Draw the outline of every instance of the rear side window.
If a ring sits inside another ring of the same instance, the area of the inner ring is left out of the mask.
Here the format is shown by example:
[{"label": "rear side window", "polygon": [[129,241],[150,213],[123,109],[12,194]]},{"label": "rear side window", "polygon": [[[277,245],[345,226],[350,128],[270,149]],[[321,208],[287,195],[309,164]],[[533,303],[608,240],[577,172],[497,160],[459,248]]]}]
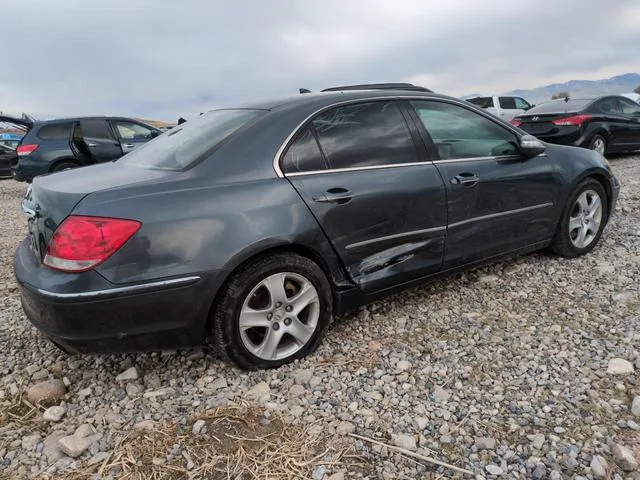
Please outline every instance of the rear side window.
[{"label": "rear side window", "polygon": [[339,107],[319,115],[313,122],[320,146],[325,154],[332,169],[390,165],[417,162],[417,158],[411,135],[396,101],[379,101]]},{"label": "rear side window", "polygon": [[263,113],[263,110],[217,110],[200,116],[175,127],[152,141],[143,144],[123,157],[119,161],[151,169],[174,170],[181,170],[189,167],[211,154],[225,140],[242,127]]},{"label": "rear side window", "polygon": [[284,157],[282,164],[283,173],[295,173],[322,170],[326,169],[327,167],[313,132],[310,128],[306,128],[289,147]]},{"label": "rear side window", "polygon": [[601,101],[596,104],[596,108],[601,112],[611,114],[617,114],[621,113],[617,98],[608,98]]},{"label": "rear side window", "polygon": [[530,104],[523,99],[518,97],[515,97],[514,99],[515,105],[517,109],[523,109],[525,110],[530,108]]},{"label": "rear side window", "polygon": [[515,100],[513,97],[499,97],[499,103],[501,108],[506,109],[516,109],[516,105]]},{"label": "rear side window", "polygon": [[37,132],[37,137],[44,140],[57,140],[68,139],[70,136],[72,125],[71,121],[64,123],[57,123],[53,124],[45,125]]},{"label": "rear side window", "polygon": [[81,120],[80,125],[81,125],[82,135],[85,137],[99,139],[113,139],[113,135],[106,121],[98,119],[91,119],[89,120]]},{"label": "rear side window", "polygon": [[475,97],[477,98],[468,99],[467,101],[481,108],[486,108],[493,107],[493,98],[491,97]]}]

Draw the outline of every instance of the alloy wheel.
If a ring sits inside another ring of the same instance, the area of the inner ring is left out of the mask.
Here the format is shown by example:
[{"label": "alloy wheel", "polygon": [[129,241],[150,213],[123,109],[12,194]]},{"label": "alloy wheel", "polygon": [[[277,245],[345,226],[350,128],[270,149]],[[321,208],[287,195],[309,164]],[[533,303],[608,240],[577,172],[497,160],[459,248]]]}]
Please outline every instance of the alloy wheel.
[{"label": "alloy wheel", "polygon": [[598,234],[602,220],[602,201],[599,194],[594,190],[589,189],[582,192],[576,200],[572,209],[569,219],[569,238],[574,246],[581,249],[585,248],[593,242]]},{"label": "alloy wheel", "polygon": [[279,360],[292,356],[305,346],[315,333],[320,315],[320,300],[317,290],[309,280],[300,274],[289,272],[283,272],[268,276],[254,287],[244,301],[239,317],[240,337],[245,348],[253,355],[263,360]]},{"label": "alloy wheel", "polygon": [[591,148],[595,151],[603,155],[604,155],[606,147],[606,144],[604,139],[600,137],[599,137],[594,140]]}]

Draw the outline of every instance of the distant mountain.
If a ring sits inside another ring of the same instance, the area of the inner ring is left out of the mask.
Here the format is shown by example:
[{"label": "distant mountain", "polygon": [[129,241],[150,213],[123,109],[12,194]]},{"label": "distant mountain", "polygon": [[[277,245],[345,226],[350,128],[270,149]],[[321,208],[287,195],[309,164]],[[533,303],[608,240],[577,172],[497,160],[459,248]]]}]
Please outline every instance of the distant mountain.
[{"label": "distant mountain", "polygon": [[636,73],[627,73],[606,79],[593,81],[587,80],[573,80],[563,83],[552,84],[528,90],[514,90],[505,94],[508,95],[520,96],[533,103],[537,104],[549,101],[554,93],[563,92],[567,91],[572,98],[587,98],[610,94],[631,93],[640,85],[640,74]]}]

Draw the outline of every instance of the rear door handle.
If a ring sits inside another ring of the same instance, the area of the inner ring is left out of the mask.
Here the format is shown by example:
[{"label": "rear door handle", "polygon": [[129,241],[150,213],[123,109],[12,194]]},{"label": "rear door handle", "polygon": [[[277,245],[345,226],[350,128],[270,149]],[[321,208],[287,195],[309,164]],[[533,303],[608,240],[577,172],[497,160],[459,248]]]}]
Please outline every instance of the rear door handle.
[{"label": "rear door handle", "polygon": [[347,189],[341,188],[330,188],[323,194],[319,196],[313,197],[313,201],[321,203],[336,203],[341,204],[346,203],[351,200],[355,196],[352,192]]},{"label": "rear door handle", "polygon": [[127,143],[123,145],[124,147],[129,148],[134,148],[135,146],[135,145],[131,143]]},{"label": "rear door handle", "polygon": [[452,184],[456,184],[466,186],[473,186],[479,182],[479,177],[473,173],[464,172],[455,176],[450,180]]},{"label": "rear door handle", "polygon": [[90,147],[95,147],[98,145],[95,143],[88,143],[87,145]]}]

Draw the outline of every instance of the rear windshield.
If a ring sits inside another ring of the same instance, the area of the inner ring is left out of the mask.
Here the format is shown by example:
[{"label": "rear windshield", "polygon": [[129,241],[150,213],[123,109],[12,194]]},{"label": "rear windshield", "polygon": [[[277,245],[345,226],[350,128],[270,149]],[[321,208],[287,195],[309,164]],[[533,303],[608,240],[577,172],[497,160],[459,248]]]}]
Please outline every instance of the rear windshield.
[{"label": "rear windshield", "polygon": [[486,108],[493,107],[493,97],[475,97],[477,98],[468,99],[467,101],[481,108]]},{"label": "rear windshield", "polygon": [[218,110],[207,113],[174,128],[141,146],[137,147],[130,153],[121,158],[121,162],[152,169],[173,170],[184,170],[208,156],[226,139],[243,126],[264,112],[263,110],[238,109],[236,110]]},{"label": "rear windshield", "polygon": [[571,99],[567,102],[563,99],[559,100],[556,100],[541,104],[527,111],[527,115],[538,114],[564,113],[569,112],[576,112],[582,110],[593,101],[590,99]]}]

